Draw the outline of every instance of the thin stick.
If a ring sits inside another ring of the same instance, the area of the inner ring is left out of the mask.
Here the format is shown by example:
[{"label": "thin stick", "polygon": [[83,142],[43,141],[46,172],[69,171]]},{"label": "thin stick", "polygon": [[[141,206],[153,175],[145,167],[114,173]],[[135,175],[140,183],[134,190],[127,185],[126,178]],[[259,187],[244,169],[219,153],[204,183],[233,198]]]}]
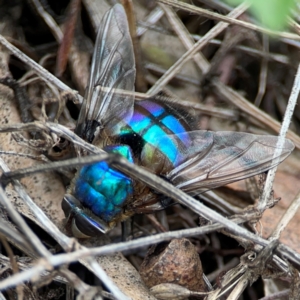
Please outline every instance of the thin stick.
[{"label": "thin stick", "polygon": [[48,82],[48,81],[57,86],[60,90],[74,93],[80,102],[81,104],[82,102],[82,98],[78,93],[77,91],[73,90],[69,87],[66,85],[52,74],[42,67],[37,63],[22,52],[17,48],[10,43],[1,35],[0,36],[0,44],[4,46],[10,52],[17,57],[27,65],[35,71],[35,73],[39,75],[44,81]]},{"label": "thin stick", "polygon": [[[27,240],[38,254],[43,257],[49,257],[51,254],[45,247],[41,242],[39,238],[37,237],[26,223],[22,217],[18,214],[11,203],[6,196],[1,186],[0,188],[0,200],[2,204],[5,208],[9,215],[15,223],[25,236]],[[3,170],[3,165],[1,167]]]},{"label": "thin stick", "polygon": [[233,24],[237,25],[256,31],[264,33],[269,35],[296,40],[300,41],[300,36],[298,35],[287,32],[275,31],[259,26],[246,22],[239,20],[229,15],[225,16],[219,14],[187,3],[181,2],[174,0],[157,0],[158,2],[166,4],[171,6],[175,8],[181,9],[190,12],[188,13],[193,13],[201,15],[207,17],[208,19],[212,19],[228,23],[229,24]]},{"label": "thin stick", "polygon": [[[171,8],[166,5],[160,4],[163,9],[173,29],[184,46],[187,50],[191,49],[194,45],[194,41],[191,36],[187,29],[172,8]],[[206,59],[202,54],[203,53],[198,53],[194,55],[193,59],[195,63],[201,71],[205,73],[209,70],[209,64]]]},{"label": "thin stick", "polygon": [[[74,241],[62,233],[52,222],[45,214],[33,201],[28,195],[19,181],[13,179],[13,186],[25,203],[30,209],[33,213],[36,218],[39,222],[41,227],[47,232],[62,246],[65,251],[69,251],[71,245],[74,246]],[[87,266],[89,266],[90,270],[104,283],[117,299],[128,299],[108,276],[97,262],[89,258],[87,262]],[[39,240],[36,247],[41,256],[45,257],[42,264],[38,264],[38,274],[39,274],[49,268],[49,263],[51,267],[51,260],[56,256],[52,256],[51,253],[46,250],[45,251],[40,247],[41,242]],[[34,270],[35,266],[31,269],[23,272],[16,275],[17,277],[21,277],[23,281],[29,281],[34,277],[31,277],[35,275]],[[7,172],[9,171],[9,169],[3,160],[0,157],[1,169]],[[1,194],[2,188],[0,190],[0,196],[5,199],[6,197],[4,193]],[[7,288],[8,286],[4,284],[2,288]],[[32,243],[37,243],[33,238]],[[80,246],[81,250],[85,247]],[[94,267],[98,264],[97,268]],[[15,283],[14,286],[19,283]]]},{"label": "thin stick", "polygon": [[[178,73],[187,62],[198,52],[206,45],[208,41],[214,38],[226,28],[228,27],[228,23],[220,22],[215,26],[196,43],[195,43],[193,47],[184,54],[152,87],[152,88],[148,90],[147,94],[152,95],[157,93],[172,79],[174,75]],[[236,18],[242,14],[246,10],[248,6],[244,4],[238,5],[238,7],[228,14],[228,17]],[[170,4],[169,2],[165,4]]]},{"label": "thin stick", "polygon": [[[274,157],[278,157],[281,155],[282,147],[283,147],[290,123],[292,118],[299,94],[300,90],[300,64],[299,64],[293,87],[290,96],[287,107],[286,108],[284,117],[276,146],[276,149],[274,153]],[[264,189],[257,207],[259,210],[263,210],[265,207],[271,194],[273,184],[277,168],[278,167],[274,167],[273,169],[269,171],[267,177]]]},{"label": "thin stick", "polygon": [[269,239],[271,240],[275,239],[279,239],[280,237],[281,232],[282,232],[290,221],[298,211],[298,210],[300,206],[300,194],[299,192],[294,200],[285,212],[283,216],[281,218],[273,232]]}]

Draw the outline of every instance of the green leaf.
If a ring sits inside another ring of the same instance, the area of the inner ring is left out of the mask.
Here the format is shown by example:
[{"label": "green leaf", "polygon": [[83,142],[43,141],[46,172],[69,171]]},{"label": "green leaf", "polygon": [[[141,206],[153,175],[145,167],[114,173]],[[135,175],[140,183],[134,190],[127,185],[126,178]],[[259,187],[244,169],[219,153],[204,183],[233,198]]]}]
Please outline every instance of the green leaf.
[{"label": "green leaf", "polygon": [[[252,5],[250,9],[253,13],[256,18],[263,26],[273,30],[279,31],[284,29],[286,27],[290,13],[294,8],[296,3],[295,0],[248,0],[246,1]],[[235,5],[242,3],[244,1],[238,0],[227,0],[228,3]]]}]

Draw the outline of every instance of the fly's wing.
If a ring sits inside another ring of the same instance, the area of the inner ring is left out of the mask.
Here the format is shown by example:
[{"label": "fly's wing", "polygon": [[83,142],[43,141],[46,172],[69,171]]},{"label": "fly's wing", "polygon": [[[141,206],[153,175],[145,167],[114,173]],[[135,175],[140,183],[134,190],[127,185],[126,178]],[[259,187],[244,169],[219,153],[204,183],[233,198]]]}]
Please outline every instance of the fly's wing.
[{"label": "fly's wing", "polygon": [[[185,147],[178,148],[178,153],[173,163],[177,167],[167,174],[167,178],[177,187],[185,191],[190,194],[195,195],[209,189],[215,188],[232,182],[247,178],[266,171],[274,167],[286,158],[294,149],[294,145],[290,140],[286,139],[279,155],[273,157],[275,152],[278,139],[276,136],[258,135],[236,132],[191,131],[193,132],[178,134],[179,139],[187,141]],[[165,143],[162,137],[158,144]],[[174,137],[173,142],[177,141]]]},{"label": "fly's wing", "polygon": [[[100,126],[108,129],[110,135],[117,134],[120,124],[130,120],[133,112],[135,72],[135,65],[133,48],[128,26],[126,14],[121,4],[116,4],[105,14],[101,22],[96,41],[91,67],[91,71],[88,85],[77,123],[76,129],[76,133],[88,141],[92,142],[96,128]],[[116,93],[116,89],[127,91],[127,95]]]}]

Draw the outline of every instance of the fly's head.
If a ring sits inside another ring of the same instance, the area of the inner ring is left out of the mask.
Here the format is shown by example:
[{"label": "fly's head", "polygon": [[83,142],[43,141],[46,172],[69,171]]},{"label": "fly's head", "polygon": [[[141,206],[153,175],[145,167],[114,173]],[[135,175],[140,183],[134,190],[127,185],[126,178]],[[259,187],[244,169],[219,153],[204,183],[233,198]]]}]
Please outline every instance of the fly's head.
[{"label": "fly's head", "polygon": [[[100,233],[105,233],[114,226],[117,221],[125,218],[123,217],[127,203],[132,201],[133,189],[133,184],[132,179],[112,167],[105,161],[99,161],[85,166],[79,169],[70,186],[69,191],[65,196],[62,202],[62,207],[67,219],[72,218],[72,229],[77,237],[79,232],[86,236],[94,236]],[[124,157],[129,161],[133,163],[133,157],[130,147],[123,145],[115,145],[103,148],[108,152],[120,155]]]}]

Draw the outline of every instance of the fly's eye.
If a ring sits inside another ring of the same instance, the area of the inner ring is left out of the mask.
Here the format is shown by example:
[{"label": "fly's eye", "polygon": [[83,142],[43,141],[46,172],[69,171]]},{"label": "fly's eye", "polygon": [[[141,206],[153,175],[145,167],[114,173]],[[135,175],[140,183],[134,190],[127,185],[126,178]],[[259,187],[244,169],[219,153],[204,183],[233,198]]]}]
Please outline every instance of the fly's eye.
[{"label": "fly's eye", "polygon": [[74,212],[76,208],[76,204],[78,207],[78,200],[74,197],[72,195],[66,194],[62,201],[61,206],[67,219],[69,219]]},{"label": "fly's eye", "polygon": [[81,203],[73,196],[69,194],[66,194],[62,202],[62,208],[67,219],[72,218],[72,231],[74,235],[79,238],[87,238],[92,236],[96,236],[100,234],[106,233],[109,229],[106,223],[97,218],[91,216],[88,212],[88,210],[84,209]]},{"label": "fly's eye", "polygon": [[82,233],[84,235],[87,237],[96,236],[100,234],[106,233],[108,231],[108,227],[102,222],[101,223],[95,220],[91,217],[87,215],[83,210],[81,213],[77,214],[76,215],[73,220],[72,225],[72,230],[74,234],[78,237],[78,232]]},{"label": "fly's eye", "polygon": [[77,226],[75,218],[73,218],[72,221],[72,228],[71,226],[73,236],[77,238],[90,238],[91,236],[91,234],[86,234],[81,231]]}]

